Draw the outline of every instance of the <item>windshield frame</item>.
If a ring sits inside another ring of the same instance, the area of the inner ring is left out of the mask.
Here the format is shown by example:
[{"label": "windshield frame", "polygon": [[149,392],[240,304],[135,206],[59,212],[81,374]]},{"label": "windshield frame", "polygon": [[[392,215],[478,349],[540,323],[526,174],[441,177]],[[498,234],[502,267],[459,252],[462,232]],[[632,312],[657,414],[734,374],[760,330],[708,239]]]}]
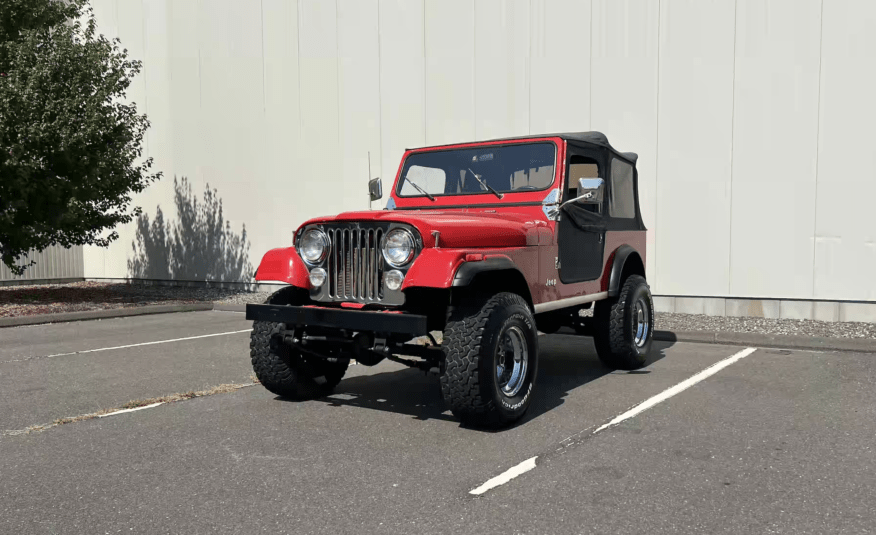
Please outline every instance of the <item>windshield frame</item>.
[{"label": "windshield frame", "polygon": [[[510,195],[514,196],[544,192],[556,187],[557,181],[561,179],[562,163],[558,142],[552,138],[537,138],[535,139],[511,140],[504,142],[467,143],[456,145],[443,146],[436,148],[415,149],[408,152],[401,163],[393,192],[393,196],[399,199],[410,200],[423,199],[429,201],[428,197],[422,194],[410,195],[402,195],[401,190],[406,179],[402,173],[406,168],[410,157],[426,153],[463,151],[482,148],[499,148],[523,145],[552,144],[554,151],[553,177],[550,183],[543,188],[522,190],[500,191],[503,197]],[[445,199],[457,197],[473,197],[485,195],[497,200],[495,194],[488,190],[472,192],[440,193],[429,193],[436,199]]]}]

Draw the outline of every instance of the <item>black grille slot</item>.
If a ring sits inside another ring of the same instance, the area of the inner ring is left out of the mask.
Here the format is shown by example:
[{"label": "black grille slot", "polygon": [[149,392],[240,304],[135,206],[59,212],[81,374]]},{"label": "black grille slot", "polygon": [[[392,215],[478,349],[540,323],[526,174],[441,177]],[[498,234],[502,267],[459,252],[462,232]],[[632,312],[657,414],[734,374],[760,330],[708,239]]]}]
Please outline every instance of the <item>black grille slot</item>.
[{"label": "black grille slot", "polygon": [[381,282],[382,274],[382,264],[379,247],[384,233],[383,229],[367,229],[352,227],[348,228],[335,228],[327,230],[331,245],[328,269],[329,280],[328,285],[329,297],[334,300],[354,300],[362,302],[378,302],[384,299]]}]

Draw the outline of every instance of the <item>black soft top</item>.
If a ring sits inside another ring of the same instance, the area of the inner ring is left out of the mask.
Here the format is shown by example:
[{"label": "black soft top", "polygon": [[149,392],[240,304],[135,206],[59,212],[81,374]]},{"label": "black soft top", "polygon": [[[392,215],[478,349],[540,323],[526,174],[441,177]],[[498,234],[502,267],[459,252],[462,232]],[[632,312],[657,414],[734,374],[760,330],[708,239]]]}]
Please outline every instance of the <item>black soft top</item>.
[{"label": "black soft top", "polygon": [[[591,131],[587,132],[561,133],[530,135],[478,141],[481,142],[490,142],[520,140],[551,137],[559,137],[567,141],[573,141],[593,145],[600,147],[606,148],[619,155],[630,162],[635,165],[638,155],[633,152],[621,152],[612,147],[607,138],[603,133],[596,131]],[[434,147],[422,147],[425,148],[435,148]],[[440,145],[443,146],[451,146],[449,145]]]}]

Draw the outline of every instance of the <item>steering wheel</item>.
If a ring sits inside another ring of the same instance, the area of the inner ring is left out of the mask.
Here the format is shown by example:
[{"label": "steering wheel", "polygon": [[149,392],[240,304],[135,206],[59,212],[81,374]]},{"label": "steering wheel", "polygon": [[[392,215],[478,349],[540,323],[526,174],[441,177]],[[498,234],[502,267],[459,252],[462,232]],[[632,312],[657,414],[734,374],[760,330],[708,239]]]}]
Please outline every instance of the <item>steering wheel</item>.
[{"label": "steering wheel", "polygon": [[516,189],[516,191],[532,190],[536,190],[539,189],[535,186],[530,185],[526,185]]}]

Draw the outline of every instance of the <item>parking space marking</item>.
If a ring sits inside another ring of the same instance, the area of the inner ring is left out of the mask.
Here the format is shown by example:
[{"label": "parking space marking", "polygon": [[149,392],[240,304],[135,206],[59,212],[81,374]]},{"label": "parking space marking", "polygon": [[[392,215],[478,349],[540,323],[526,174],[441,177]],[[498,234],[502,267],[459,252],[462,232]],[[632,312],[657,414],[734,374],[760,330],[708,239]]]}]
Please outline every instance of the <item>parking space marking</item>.
[{"label": "parking space marking", "polygon": [[[592,427],[575,434],[560,442],[560,447],[554,452],[550,452],[545,456],[549,458],[564,453],[571,447],[584,442],[600,432],[635,416],[682,392],[731,365],[754,353],[759,348],[749,347],[715,363],[685,380],[640,403],[597,428],[591,432]],[[531,458],[492,478],[480,486],[470,491],[471,495],[481,495],[535,468],[537,456]]]},{"label": "parking space marking", "polygon": [[639,404],[596,429],[592,434],[596,434],[603,430],[629,419],[674,396],[755,352],[758,348],[750,347],[718,362],[687,379]]},{"label": "parking space marking", "polygon": [[471,495],[480,495],[498,486],[502,485],[519,476],[535,468],[537,456],[529,459],[513,467],[499,475],[489,480],[480,486],[470,491]]},{"label": "parking space marking", "polygon": [[250,328],[243,330],[233,331],[173,339],[163,340],[133,344],[103,348],[92,349],[66,353],[41,356],[34,356],[20,359],[4,361],[0,363],[8,363],[21,362],[39,359],[51,358],[97,352],[106,351],[152,345],[207,338],[212,337],[252,332]]},{"label": "parking space marking", "polygon": [[156,407],[164,404],[164,401],[155,403],[139,407],[129,409],[125,409],[104,414],[99,415],[98,417],[101,418],[112,416],[120,414],[133,412],[142,410]]}]

